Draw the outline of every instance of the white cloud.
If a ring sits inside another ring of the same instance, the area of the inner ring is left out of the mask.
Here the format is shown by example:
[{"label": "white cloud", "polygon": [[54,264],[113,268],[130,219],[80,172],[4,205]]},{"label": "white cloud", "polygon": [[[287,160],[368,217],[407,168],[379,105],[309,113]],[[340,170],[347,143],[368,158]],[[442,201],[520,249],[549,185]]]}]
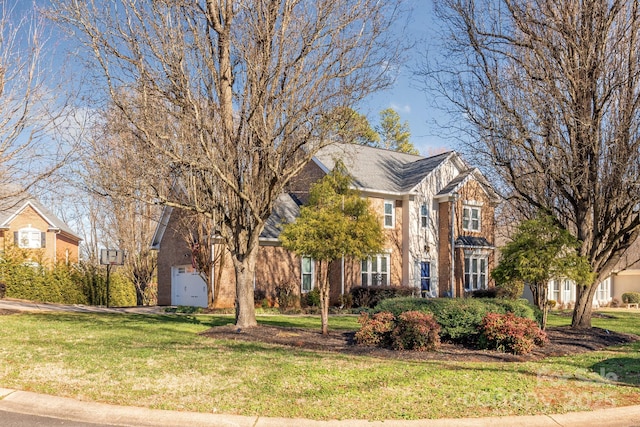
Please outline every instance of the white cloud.
[{"label": "white cloud", "polygon": [[398,112],[403,113],[407,113],[407,114],[411,113],[411,107],[409,104],[399,105],[395,103],[392,102],[389,106]]}]

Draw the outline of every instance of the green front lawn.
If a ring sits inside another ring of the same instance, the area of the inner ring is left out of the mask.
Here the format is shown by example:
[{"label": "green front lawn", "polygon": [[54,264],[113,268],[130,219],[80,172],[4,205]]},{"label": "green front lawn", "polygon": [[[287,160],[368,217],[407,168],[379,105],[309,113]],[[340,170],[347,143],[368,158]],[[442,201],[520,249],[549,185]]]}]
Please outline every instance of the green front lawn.
[{"label": "green front lawn", "polygon": [[[232,316],[182,315],[48,314],[0,315],[0,386],[101,402],[176,410],[319,419],[410,419],[524,414],[557,413],[640,403],[640,343],[586,354],[524,363],[482,363],[439,361],[408,362],[303,350],[258,343],[216,340],[197,335],[212,326],[232,323]],[[611,312],[612,319],[594,319],[594,326],[640,334],[640,314],[618,310]],[[259,316],[259,322],[272,325],[320,328],[320,317],[298,316]],[[358,329],[355,316],[337,316],[330,319],[330,329]],[[568,324],[571,319],[551,314],[550,324]]]}]

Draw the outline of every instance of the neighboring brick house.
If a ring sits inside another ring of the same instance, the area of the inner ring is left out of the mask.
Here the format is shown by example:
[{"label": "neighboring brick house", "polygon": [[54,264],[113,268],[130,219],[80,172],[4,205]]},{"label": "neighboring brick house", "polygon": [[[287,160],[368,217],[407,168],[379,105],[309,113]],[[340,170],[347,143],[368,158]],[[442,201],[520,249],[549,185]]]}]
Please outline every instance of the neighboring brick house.
[{"label": "neighboring brick house", "polygon": [[[292,254],[281,248],[278,241],[279,225],[283,220],[292,221],[297,215],[300,203],[306,201],[310,185],[332,170],[336,159],[342,160],[354,180],[353,187],[370,200],[372,208],[378,213],[387,236],[387,245],[383,252],[364,260],[335,262],[330,274],[332,302],[338,302],[338,296],[357,286],[386,285],[416,287],[416,294],[430,297],[461,296],[467,291],[491,286],[489,273],[494,263],[494,208],[499,198],[479,171],[468,166],[456,152],[449,152],[430,157],[425,157],[352,144],[335,144],[320,151],[289,186],[286,194],[281,195],[262,235],[255,276],[255,287],[271,293],[277,285],[292,284],[301,292],[307,292],[315,286],[314,261]],[[203,281],[191,266],[191,254],[176,224],[180,223],[174,210],[166,208],[152,244],[158,251],[158,304],[163,305],[206,305],[206,292]],[[230,259],[227,255],[214,265],[214,307],[233,307],[235,292],[234,274]],[[216,247],[219,254],[223,249]]]},{"label": "neighboring brick house", "polygon": [[41,259],[48,263],[54,264],[59,262],[70,263],[78,261],[79,245],[81,239],[72,231],[68,225],[42,205],[36,198],[12,196],[0,199],[0,251],[5,251],[10,245],[33,251],[34,255],[34,260]]}]

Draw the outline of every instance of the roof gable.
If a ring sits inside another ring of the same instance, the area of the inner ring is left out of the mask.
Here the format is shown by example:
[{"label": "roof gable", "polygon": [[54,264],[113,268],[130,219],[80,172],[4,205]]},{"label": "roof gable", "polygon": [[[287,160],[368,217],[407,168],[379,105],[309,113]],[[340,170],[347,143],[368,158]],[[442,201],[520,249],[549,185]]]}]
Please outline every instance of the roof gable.
[{"label": "roof gable", "polygon": [[455,178],[436,195],[437,200],[448,197],[459,191],[465,184],[471,180],[476,180],[482,189],[492,202],[497,202],[499,198],[498,194],[493,189],[482,174],[477,168],[469,169],[463,172]]},{"label": "roof gable", "polygon": [[81,240],[70,228],[67,224],[46,208],[37,200],[31,197],[20,199],[16,197],[10,197],[0,200],[0,228],[9,228],[11,222],[22,214],[29,207],[33,209],[47,224],[50,231],[61,231],[73,238]]},{"label": "roof gable", "polygon": [[334,168],[336,159],[341,159],[354,180],[354,185],[358,190],[396,194],[406,194],[414,191],[416,186],[443,163],[456,160],[464,165],[455,152],[448,152],[429,157],[426,157],[355,144],[336,143],[321,149],[313,159],[326,173]]}]

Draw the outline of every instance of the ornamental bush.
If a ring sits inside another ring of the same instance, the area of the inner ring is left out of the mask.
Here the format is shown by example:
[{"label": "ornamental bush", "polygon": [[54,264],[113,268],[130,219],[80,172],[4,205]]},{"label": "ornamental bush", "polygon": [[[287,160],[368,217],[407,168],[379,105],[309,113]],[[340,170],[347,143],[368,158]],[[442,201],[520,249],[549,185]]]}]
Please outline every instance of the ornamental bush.
[{"label": "ornamental bush", "polygon": [[395,317],[391,312],[380,312],[370,316],[366,313],[362,313],[357,321],[360,323],[361,327],[355,334],[355,342],[362,345],[373,346],[388,347],[391,342],[391,333],[394,327]]},{"label": "ornamental bush", "polygon": [[415,288],[403,286],[371,286],[367,287],[359,286],[351,289],[350,294],[352,297],[353,307],[373,308],[380,302],[387,299],[406,296],[412,296],[416,290]]},{"label": "ornamental bush", "polygon": [[541,346],[548,342],[545,332],[541,330],[536,322],[532,320],[516,316],[511,312],[506,314],[490,313],[486,314],[481,323],[479,345],[482,348],[492,349],[515,354],[525,354],[530,352],[537,346]]},{"label": "ornamental bush", "polygon": [[389,311],[397,316],[406,311],[419,311],[432,314],[441,328],[440,337],[444,340],[461,343],[472,344],[476,343],[480,334],[479,328],[485,315],[491,312],[504,314],[509,312],[517,316],[537,321],[541,318],[539,310],[524,300],[489,299],[483,298],[436,298],[432,299],[418,298],[395,298],[382,301],[374,308],[373,312]]},{"label": "ornamental bush", "polygon": [[409,311],[399,315],[395,322],[395,325],[391,334],[392,344],[393,348],[397,350],[412,350],[421,351],[428,350],[432,351],[439,347],[440,343],[440,339],[439,335],[440,327],[435,320],[432,314],[415,311]]},{"label": "ornamental bush", "polygon": [[435,350],[440,344],[439,332],[440,328],[431,314],[415,311],[402,313],[397,317],[389,312],[381,312],[370,315],[362,313],[358,321],[362,326],[355,334],[355,342],[361,345],[375,346],[400,350],[414,350],[418,351]]},{"label": "ornamental bush", "polygon": [[628,292],[622,294],[622,299],[623,303],[627,304],[629,303],[633,304],[636,303],[640,303],[640,293],[638,292]]}]

